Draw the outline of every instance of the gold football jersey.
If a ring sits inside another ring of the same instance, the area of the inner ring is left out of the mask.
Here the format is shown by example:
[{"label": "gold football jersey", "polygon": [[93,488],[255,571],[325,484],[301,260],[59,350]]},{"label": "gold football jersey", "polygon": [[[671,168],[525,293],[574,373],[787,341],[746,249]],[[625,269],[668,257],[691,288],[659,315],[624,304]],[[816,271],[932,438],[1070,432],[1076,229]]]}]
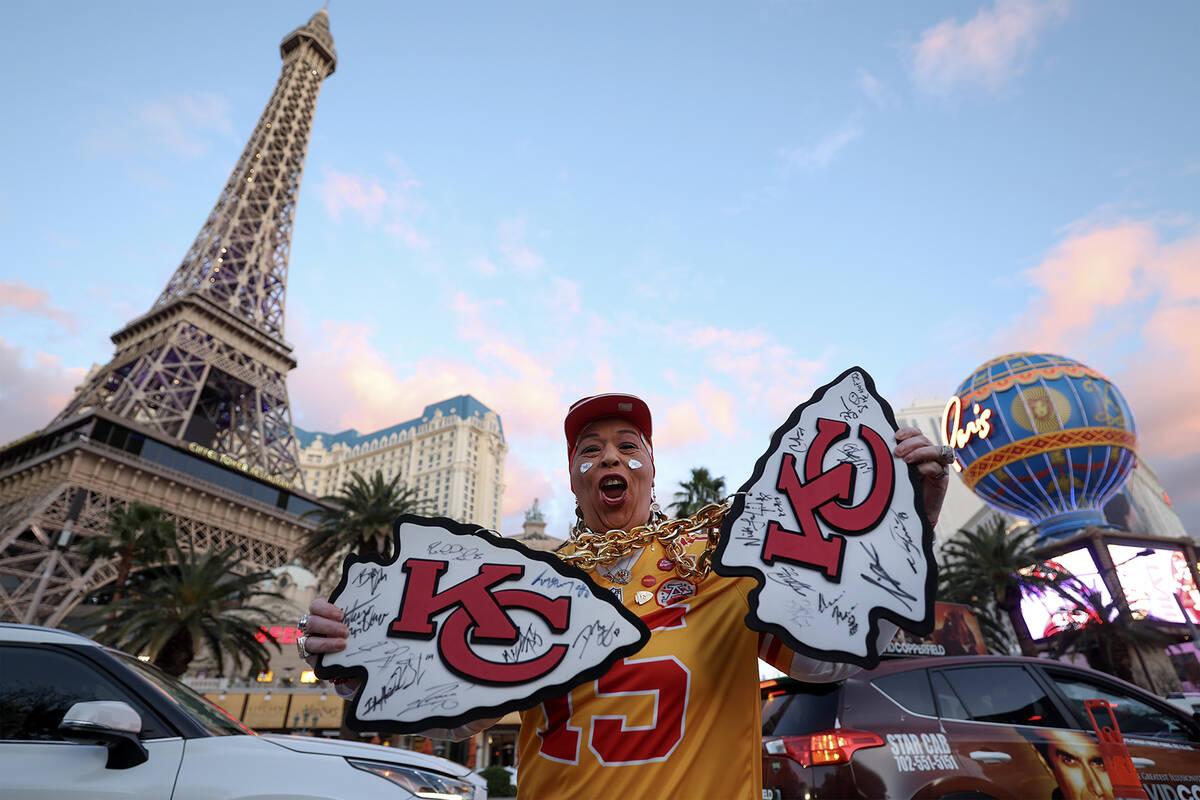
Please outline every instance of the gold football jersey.
[{"label": "gold football jersey", "polygon": [[[630,565],[616,564],[589,572],[601,588],[610,589],[652,630],[650,640],[640,652],[615,664],[604,676],[522,713],[519,742],[518,779],[519,797],[528,800],[555,798],[761,798],[761,707],[757,661],[759,655],[783,671],[794,671],[793,654],[774,639],[746,628],[747,593],[755,583],[747,578],[730,579],[712,573],[698,584],[679,577],[659,546],[650,546]],[[585,632],[584,647],[590,639],[602,645],[603,631]],[[692,555],[703,549],[703,536],[687,546]],[[836,666],[812,661],[821,668]]]}]

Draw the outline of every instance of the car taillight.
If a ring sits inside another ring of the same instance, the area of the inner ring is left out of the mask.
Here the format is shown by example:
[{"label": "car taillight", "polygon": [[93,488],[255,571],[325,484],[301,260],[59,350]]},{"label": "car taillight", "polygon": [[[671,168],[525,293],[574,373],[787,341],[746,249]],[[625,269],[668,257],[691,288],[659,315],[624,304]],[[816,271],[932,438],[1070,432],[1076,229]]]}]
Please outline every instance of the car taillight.
[{"label": "car taillight", "polygon": [[854,753],[860,749],[882,746],[886,743],[881,737],[874,733],[844,729],[834,729],[804,736],[786,737],[780,740],[787,755],[806,767],[830,764],[849,763]]}]

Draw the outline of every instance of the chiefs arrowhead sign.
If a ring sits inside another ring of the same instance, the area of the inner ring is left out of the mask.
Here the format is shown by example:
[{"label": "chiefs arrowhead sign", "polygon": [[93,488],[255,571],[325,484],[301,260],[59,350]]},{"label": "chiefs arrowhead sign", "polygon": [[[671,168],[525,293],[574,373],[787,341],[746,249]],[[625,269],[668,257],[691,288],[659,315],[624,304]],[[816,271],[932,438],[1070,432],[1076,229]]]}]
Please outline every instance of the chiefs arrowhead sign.
[{"label": "chiefs arrowhead sign", "polygon": [[927,634],[932,628],[936,581],[932,531],[921,504],[916,469],[894,457],[896,422],[892,411],[865,370],[855,366],[815,392],[776,432],[723,522],[713,568],[722,575],[754,577],[759,584],[750,593],[749,627],[775,634],[792,649],[816,658],[844,661],[868,667],[876,665],[877,619],[886,618],[915,633]]},{"label": "chiefs arrowhead sign", "polygon": [[453,728],[475,719],[526,709],[605,673],[614,662],[639,650],[650,637],[647,628],[608,591],[598,588],[584,572],[547,553],[530,550],[517,543],[447,519],[405,515],[394,524],[394,559],[347,556],[341,581],[329,599],[343,609],[350,634],[346,650],[320,657],[315,671],[319,678],[354,677],[362,680],[346,722],[355,729],[411,733],[436,728]]}]

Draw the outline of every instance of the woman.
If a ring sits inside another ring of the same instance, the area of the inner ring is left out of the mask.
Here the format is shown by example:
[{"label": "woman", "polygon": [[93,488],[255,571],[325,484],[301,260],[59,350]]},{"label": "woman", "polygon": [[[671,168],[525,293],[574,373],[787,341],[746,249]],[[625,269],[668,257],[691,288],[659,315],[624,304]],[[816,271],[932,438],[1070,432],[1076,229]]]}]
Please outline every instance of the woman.
[{"label": "woman", "polygon": [[[752,580],[699,573],[695,564],[707,545],[706,535],[683,536],[684,557],[672,557],[654,537],[654,465],[651,415],[645,403],[632,395],[608,394],[584,398],[570,407],[564,423],[572,489],[577,501],[578,525],[558,555],[583,567],[595,562],[586,551],[617,542],[617,558],[588,570],[600,588],[611,590],[651,628],[650,642],[634,656],[624,659],[598,680],[577,687],[567,695],[522,712],[519,741],[520,797],[668,797],[761,798],[761,729],[757,663],[758,656],[794,677],[810,681],[836,681],[857,672],[856,666],[820,661],[793,653],[772,636],[751,631],[744,623]],[[929,521],[935,522],[949,481],[944,452],[913,428],[898,430],[896,455],[919,469]],[[311,605],[305,647],[311,653],[337,652],[346,646],[340,611],[321,599]],[[446,734],[462,737],[487,727],[493,721],[482,721]],[[880,651],[896,632],[895,625],[880,621]]]}]

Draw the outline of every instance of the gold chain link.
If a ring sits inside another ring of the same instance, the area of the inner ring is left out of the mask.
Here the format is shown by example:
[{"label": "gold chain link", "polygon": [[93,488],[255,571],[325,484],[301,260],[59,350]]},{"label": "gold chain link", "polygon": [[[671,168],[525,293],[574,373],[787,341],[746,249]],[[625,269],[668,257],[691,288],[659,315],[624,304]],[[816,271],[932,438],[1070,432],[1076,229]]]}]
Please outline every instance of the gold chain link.
[{"label": "gold chain link", "polygon": [[[716,545],[720,526],[725,515],[733,505],[733,495],[720,502],[706,505],[690,516],[635,527],[628,531],[614,529],[600,534],[581,526],[572,531],[568,541],[575,547],[575,552],[568,554],[558,554],[562,560],[587,571],[602,565],[608,565],[629,554],[635,549],[657,541],[663,546],[666,557],[675,563],[677,572],[681,577],[701,581],[710,573],[712,553]],[[708,538],[704,550],[697,556],[685,555],[685,544],[679,540],[685,535],[708,529]]]}]

